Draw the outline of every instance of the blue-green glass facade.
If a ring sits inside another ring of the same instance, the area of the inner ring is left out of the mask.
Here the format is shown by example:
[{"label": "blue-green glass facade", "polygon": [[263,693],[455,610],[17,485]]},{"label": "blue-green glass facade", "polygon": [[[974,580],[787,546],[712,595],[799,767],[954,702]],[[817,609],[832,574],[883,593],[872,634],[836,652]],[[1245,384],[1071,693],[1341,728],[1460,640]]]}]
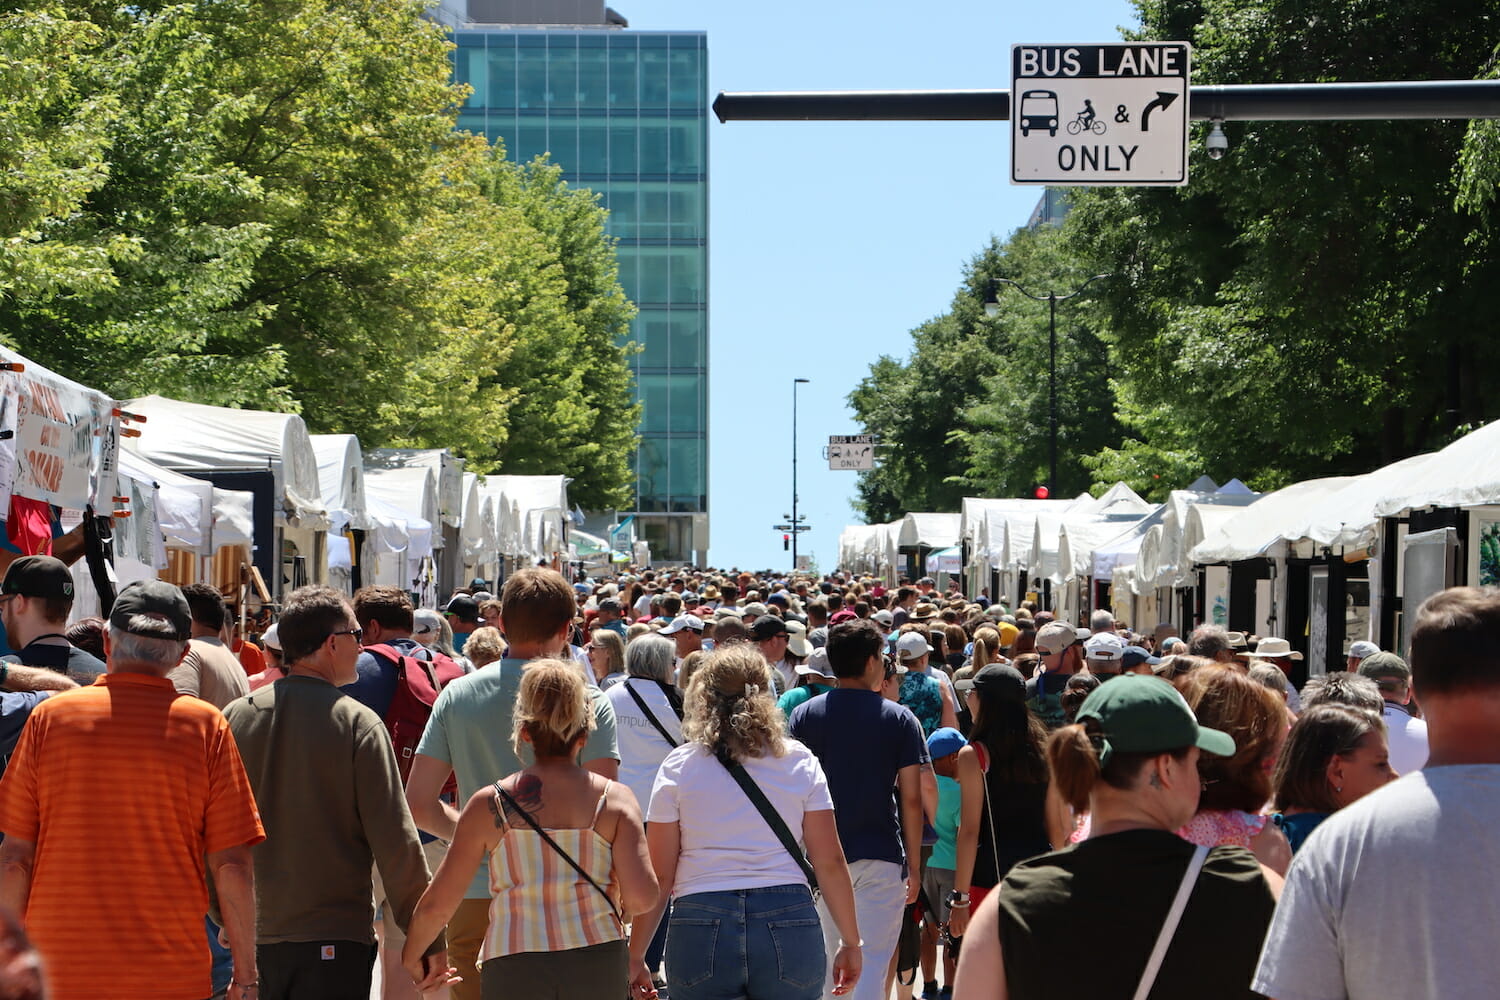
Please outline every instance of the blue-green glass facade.
[{"label": "blue-green glass facade", "polygon": [[570,184],[595,190],[609,213],[609,232],[618,239],[621,283],[638,310],[631,337],[644,348],[633,360],[637,396],[643,407],[640,444],[635,459],[638,521],[658,558],[692,558],[692,517],[675,516],[707,511],[708,365],[707,133],[708,121],[706,36],[699,32],[474,27],[455,29],[455,78],[473,89],[459,116],[459,127],[503,142],[511,158],[522,163],[544,152],[562,167]]}]

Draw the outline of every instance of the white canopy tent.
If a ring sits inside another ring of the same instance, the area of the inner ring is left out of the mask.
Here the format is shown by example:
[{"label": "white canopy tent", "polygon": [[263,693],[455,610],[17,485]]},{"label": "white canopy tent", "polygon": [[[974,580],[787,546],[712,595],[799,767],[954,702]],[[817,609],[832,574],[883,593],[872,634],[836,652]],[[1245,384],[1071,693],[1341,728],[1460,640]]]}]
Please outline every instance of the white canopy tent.
[{"label": "white canopy tent", "polygon": [[1287,554],[1286,535],[1296,529],[1297,523],[1304,520],[1306,511],[1342,487],[1354,481],[1358,477],[1329,477],[1297,483],[1261,497],[1258,501],[1219,524],[1201,541],[1196,544],[1188,555],[1192,562],[1199,564],[1234,562],[1257,557]]},{"label": "white canopy tent", "polygon": [[367,466],[365,470],[365,490],[367,498],[378,498],[400,511],[407,521],[424,520],[431,526],[439,522],[436,476],[431,468],[424,466],[377,468]]},{"label": "white canopy tent", "polygon": [[[1097,553],[1103,547],[1121,538],[1122,529],[1128,530],[1135,522],[1107,520],[1075,521],[1071,519],[1063,519],[1058,544],[1058,564],[1065,581],[1069,579],[1096,576],[1094,570],[1098,563]],[[1136,533],[1133,537],[1138,548],[1140,534]]]},{"label": "white canopy tent", "polygon": [[1122,481],[1116,483],[1098,498],[1085,499],[1085,495],[1076,499],[1069,512],[1085,513],[1124,520],[1143,517],[1154,511],[1156,506],[1144,500],[1127,484]]},{"label": "white canopy tent", "polygon": [[882,533],[885,525],[847,525],[840,534],[839,545],[838,565],[843,571],[859,574],[876,574],[879,568]]},{"label": "white canopy tent", "polygon": [[[122,587],[137,580],[154,579],[170,566],[168,548],[192,554],[198,561],[196,572],[199,578],[209,578],[207,562],[221,548],[236,545],[249,546],[253,538],[253,493],[221,489],[208,482],[158,467],[136,453],[120,450],[117,487],[120,495],[130,497],[130,517],[115,522],[114,568],[116,580]],[[97,612],[97,600],[91,588],[82,586],[88,571],[82,560],[73,568],[79,594],[93,599],[75,606],[75,612],[90,607]]]},{"label": "white canopy tent", "polygon": [[1257,503],[1259,495],[1251,493],[1205,493],[1187,490],[1176,490],[1169,495],[1152,559],[1149,565],[1145,557],[1145,542],[1138,560],[1134,583],[1137,594],[1153,588],[1173,588],[1185,586],[1193,580],[1194,563],[1183,544],[1188,528],[1189,512],[1194,505],[1204,504],[1243,508]]},{"label": "white canopy tent", "polygon": [[1122,525],[1142,519],[1154,511],[1155,507],[1145,501],[1125,483],[1119,482],[1099,497],[1079,496],[1064,511],[1040,511],[1036,516],[1032,553],[1033,564],[1028,567],[1033,575],[1051,581],[1055,587],[1080,576],[1086,576],[1091,565],[1091,546],[1118,535]]},{"label": "white canopy tent", "polygon": [[327,580],[328,514],[323,501],[316,454],[302,417],[292,414],[236,409],[180,401],[153,395],[126,402],[127,411],[145,416],[138,438],[126,438],[127,447],[162,467],[191,475],[233,474],[238,478],[270,477],[264,486],[249,486],[252,492],[269,489],[273,537],[255,537],[249,557],[263,575],[271,598],[279,601],[288,580],[297,585],[299,571],[306,571],[305,581],[319,584]]},{"label": "white canopy tent", "polygon": [[[121,450],[119,470],[122,490],[128,480],[140,490],[153,493],[154,521],[159,530],[163,547],[179,548],[206,557],[224,546],[251,544],[253,528],[253,493],[220,489],[209,482],[166,469],[131,451]],[[154,569],[163,569],[166,563],[152,563]],[[133,501],[132,512],[138,510]]]},{"label": "white canopy tent", "polygon": [[181,472],[269,470],[273,476],[277,524],[307,531],[325,531],[328,526],[327,510],[323,502],[316,455],[304,422],[298,415],[227,408],[179,401],[153,395],[127,401],[126,409],[147,416],[139,437],[127,440],[127,447],[163,467]]},{"label": "white canopy tent", "polygon": [[1156,581],[1160,573],[1161,557],[1163,543],[1164,527],[1162,523],[1157,523],[1150,526],[1141,538],[1135,562],[1129,566],[1128,580],[1131,592],[1137,596],[1145,596],[1154,594],[1157,588]]},{"label": "white canopy tent", "polygon": [[[436,578],[432,562],[439,522],[436,472],[426,465],[389,468],[365,467],[365,492],[369,511],[382,525],[381,550],[376,553],[373,574],[374,582],[418,591],[424,607],[436,602]],[[405,545],[397,549],[402,533],[406,538]]]},{"label": "white canopy tent", "polygon": [[1428,457],[1431,461],[1422,466],[1422,476],[1391,487],[1374,504],[1374,513],[1379,517],[1388,517],[1428,507],[1473,507],[1500,503],[1500,420],[1475,430]]},{"label": "white canopy tent", "polygon": [[1145,535],[1154,526],[1159,526],[1166,515],[1167,507],[1164,503],[1147,516],[1125,527],[1123,531],[1097,546],[1092,553],[1090,575],[1097,580],[1112,581],[1118,568],[1135,566]]},{"label": "white canopy tent", "polygon": [[496,504],[493,498],[484,494],[480,488],[480,478],[476,473],[464,472],[462,479],[464,501],[460,537],[465,576],[472,579],[476,575],[490,581],[497,576],[500,550],[496,513]]},{"label": "white canopy tent", "polygon": [[332,533],[342,533],[345,529],[364,530],[369,526],[366,508],[363,458],[360,444],[357,437],[351,434],[311,435],[311,441],[318,465],[318,475],[324,504],[327,510]]},{"label": "white canopy tent", "polygon": [[365,457],[366,466],[373,469],[424,468],[431,470],[434,475],[438,518],[451,527],[460,527],[465,507],[465,461],[444,448],[432,449],[406,449],[382,448],[371,450]]},{"label": "white canopy tent", "polygon": [[567,476],[533,476],[492,475],[485,477],[479,486],[481,493],[495,500],[501,553],[506,556],[546,562],[565,551],[570,513],[567,497]]},{"label": "white canopy tent", "polygon": [[907,513],[902,519],[898,543],[899,548],[925,547],[931,549],[949,548],[958,544],[961,513]]},{"label": "white canopy tent", "polygon": [[[352,590],[355,557],[347,531],[366,531],[370,524],[365,494],[362,450],[357,437],[350,434],[312,435],[313,448],[319,463],[319,479],[330,522],[327,544],[327,557],[330,582],[337,586]],[[371,552],[367,551],[359,560],[366,563]]]}]

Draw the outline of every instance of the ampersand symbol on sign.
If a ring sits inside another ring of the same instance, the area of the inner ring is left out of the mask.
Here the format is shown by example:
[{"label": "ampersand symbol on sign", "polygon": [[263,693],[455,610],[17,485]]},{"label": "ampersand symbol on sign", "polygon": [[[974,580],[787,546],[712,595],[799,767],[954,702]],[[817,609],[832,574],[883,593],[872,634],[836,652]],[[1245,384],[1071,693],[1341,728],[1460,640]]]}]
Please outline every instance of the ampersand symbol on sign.
[{"label": "ampersand symbol on sign", "polygon": [[1130,119],[1126,104],[1118,104],[1114,119],[1115,123],[1128,123]]}]

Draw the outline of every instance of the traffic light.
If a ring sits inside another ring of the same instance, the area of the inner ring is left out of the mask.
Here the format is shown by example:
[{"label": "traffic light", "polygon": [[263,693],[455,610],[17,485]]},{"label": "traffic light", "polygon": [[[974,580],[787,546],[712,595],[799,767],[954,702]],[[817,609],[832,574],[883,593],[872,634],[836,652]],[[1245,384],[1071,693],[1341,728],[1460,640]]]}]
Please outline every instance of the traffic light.
[{"label": "traffic light", "polygon": [[1041,485],[1036,487],[1034,496],[1038,499],[1046,500],[1050,495],[1050,491],[1047,486]]},{"label": "traffic light", "polygon": [[789,551],[790,545],[790,534],[783,534],[783,547],[784,551]]}]

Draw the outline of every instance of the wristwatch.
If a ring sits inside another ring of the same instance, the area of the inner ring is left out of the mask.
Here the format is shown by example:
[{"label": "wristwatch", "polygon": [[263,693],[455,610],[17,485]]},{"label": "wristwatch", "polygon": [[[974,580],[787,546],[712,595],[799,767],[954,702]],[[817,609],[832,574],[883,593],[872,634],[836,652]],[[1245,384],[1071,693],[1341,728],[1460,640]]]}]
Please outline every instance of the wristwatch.
[{"label": "wristwatch", "polygon": [[950,907],[957,905],[969,904],[970,900],[969,893],[965,892],[951,891],[947,895],[945,899],[946,904]]}]

